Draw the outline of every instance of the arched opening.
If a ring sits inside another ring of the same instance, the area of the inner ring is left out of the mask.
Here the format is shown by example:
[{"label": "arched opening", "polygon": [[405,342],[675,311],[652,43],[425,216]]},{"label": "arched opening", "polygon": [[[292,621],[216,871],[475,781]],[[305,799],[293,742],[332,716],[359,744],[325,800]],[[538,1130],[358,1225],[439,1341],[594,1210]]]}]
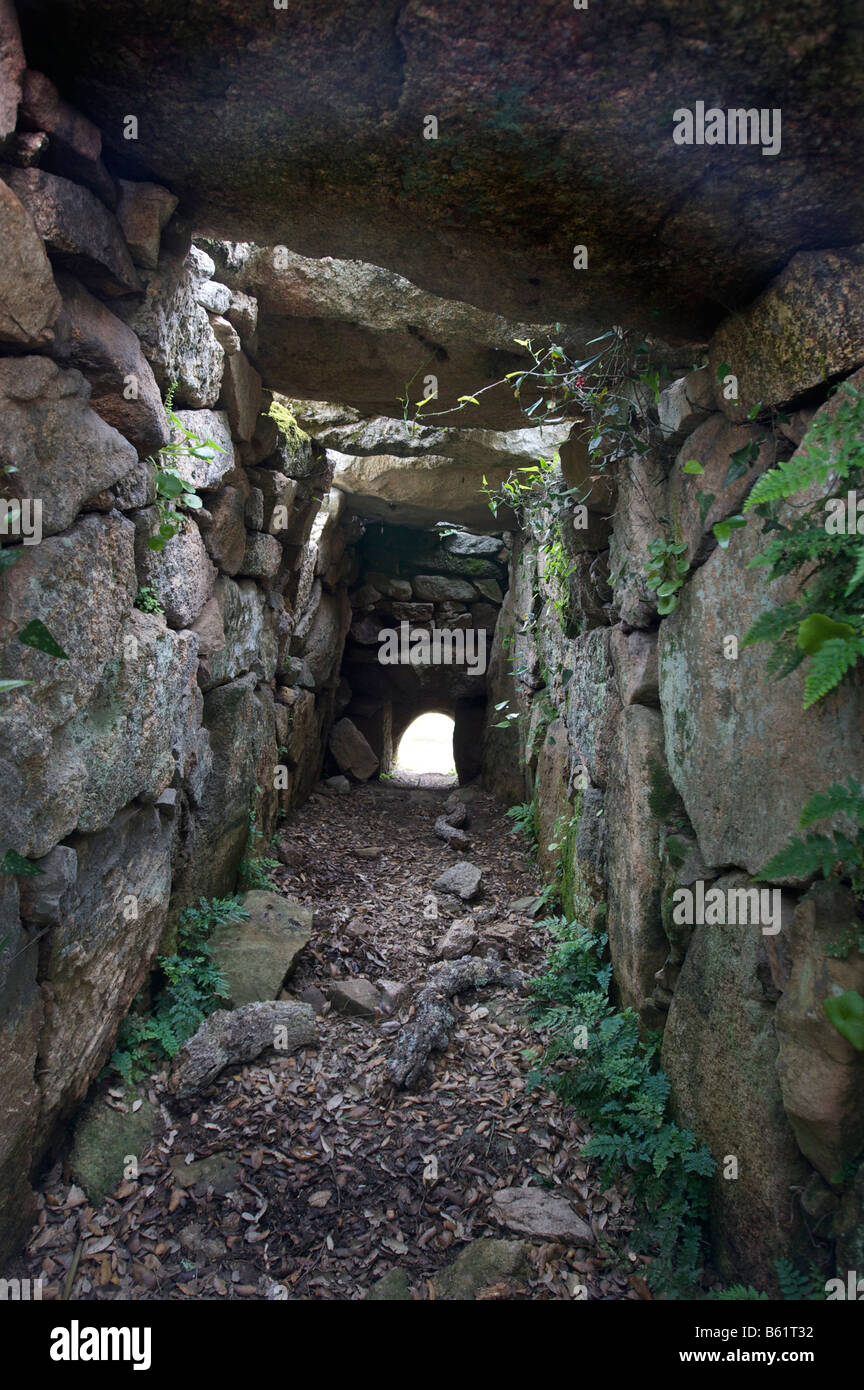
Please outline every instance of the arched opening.
[{"label": "arched opening", "polygon": [[425,713],[414,720],[402,735],[394,758],[392,774],[394,780],[415,785],[445,786],[457,784],[457,778],[454,757],[454,719],[442,713]]}]

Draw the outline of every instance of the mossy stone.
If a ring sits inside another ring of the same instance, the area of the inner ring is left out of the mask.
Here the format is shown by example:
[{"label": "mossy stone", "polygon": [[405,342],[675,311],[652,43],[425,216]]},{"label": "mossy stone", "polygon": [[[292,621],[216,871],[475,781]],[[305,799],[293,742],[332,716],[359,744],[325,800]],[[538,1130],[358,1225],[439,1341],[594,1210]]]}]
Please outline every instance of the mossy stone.
[{"label": "mossy stone", "polygon": [[84,1189],[94,1206],[99,1206],[122,1180],[129,1157],[138,1159],[151,1141],[159,1114],[158,1108],[144,1097],[139,1109],[133,1111],[134,1097],[127,1100],[128,1110],[119,1110],[107,1105],[101,1094],[82,1110],[76,1123],[70,1166],[73,1177]]}]

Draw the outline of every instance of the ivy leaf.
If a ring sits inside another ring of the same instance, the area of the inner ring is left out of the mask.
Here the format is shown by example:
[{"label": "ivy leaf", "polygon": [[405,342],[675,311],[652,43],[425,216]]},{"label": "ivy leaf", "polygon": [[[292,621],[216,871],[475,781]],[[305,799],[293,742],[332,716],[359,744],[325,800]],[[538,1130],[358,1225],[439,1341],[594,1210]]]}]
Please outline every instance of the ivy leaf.
[{"label": "ivy leaf", "polygon": [[721,548],[727,549],[730,543],[732,530],[746,526],[746,518],[740,515],[735,515],[717,523],[712,527],[712,531]]},{"label": "ivy leaf", "polygon": [[169,470],[163,470],[157,480],[157,487],[160,494],[171,499],[178,498],[187,488],[187,484],[176,472]]},{"label": "ivy leaf", "polygon": [[68,659],[68,655],[57,642],[48,629],[39,619],[34,619],[17,633],[17,640],[23,644],[49,655],[63,659]]},{"label": "ivy leaf", "polygon": [[702,475],[705,471],[704,466],[696,459],[689,459],[683,466],[682,473],[689,475]]},{"label": "ivy leaf", "polygon": [[823,1003],[823,1009],[828,1019],[839,1033],[858,1051],[864,1051],[864,999],[857,990],[848,990],[844,994],[827,999]]},{"label": "ivy leaf", "polygon": [[11,547],[0,550],[0,571],[10,568],[19,561],[22,556],[23,550],[21,547]]},{"label": "ivy leaf", "polygon": [[723,484],[724,488],[746,474],[749,468],[758,456],[760,447],[763,440],[751,440],[745,445],[730,454],[730,463]]},{"label": "ivy leaf", "polygon": [[729,364],[724,361],[718,364],[717,371],[717,380],[722,383],[727,375],[729,375],[731,370]]},{"label": "ivy leaf", "polygon": [[19,876],[23,875],[42,875],[45,871],[10,848],[6,853],[0,865],[0,874]]},{"label": "ivy leaf", "polygon": [[704,525],[708,512],[716,499],[716,495],[712,493],[706,493],[699,490],[696,495],[700,513],[700,523]]}]

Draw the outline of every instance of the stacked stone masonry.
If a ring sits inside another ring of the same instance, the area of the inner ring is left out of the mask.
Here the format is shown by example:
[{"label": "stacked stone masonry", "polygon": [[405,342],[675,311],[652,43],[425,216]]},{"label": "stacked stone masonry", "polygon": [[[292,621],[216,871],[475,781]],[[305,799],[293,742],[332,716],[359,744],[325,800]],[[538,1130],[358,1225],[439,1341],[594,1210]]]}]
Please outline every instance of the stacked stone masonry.
[{"label": "stacked stone masonry", "polygon": [[[26,68],[12,11],[2,6],[4,123],[0,191],[4,252],[0,274],[0,462],[3,500],[40,499],[43,539],[32,545],[4,533],[0,585],[0,679],[29,682],[0,694],[0,760],[4,789],[0,820],[1,850],[27,858],[39,873],[0,876],[0,1027],[6,1061],[0,1084],[0,1254],[14,1251],[34,1211],[30,1181],[110,1055],[117,1029],[171,933],[175,909],[194,898],[233,892],[253,813],[264,836],[318,779],[350,611],[346,591],[355,561],[338,494],[327,504],[333,461],[301,431],[280,429],[255,364],[256,301],[217,282],[211,257],[193,245],[169,189],[112,177],[101,160],[99,130],[62,100],[47,77]],[[162,401],[170,389],[181,427],[218,445],[208,460],[181,456],[176,467],[203,501],[160,552],[147,546],[160,523],[152,455],[181,436]],[[67,659],[23,645],[17,635],[36,619],[45,625]]]},{"label": "stacked stone masonry", "polygon": [[[486,785],[509,803],[534,797],[541,828],[540,854],[550,872],[558,860],[545,845],[565,841],[565,878],[575,912],[608,933],[618,1001],[663,1035],[662,1064],[669,1078],[675,1117],[706,1141],[719,1166],[712,1184],[711,1211],[715,1262],[727,1276],[774,1288],[775,1262],[806,1241],[829,1273],[860,1263],[862,1169],[849,1173],[860,1150],[864,1092],[864,1058],[828,1023],[823,1001],[864,984],[860,952],[837,960],[829,951],[857,922],[855,901],[832,883],[779,882],[783,925],[775,935],[754,926],[675,925],[673,891],[696,884],[752,889],[753,875],[795,835],[804,802],[834,781],[864,780],[864,697],[857,677],[804,713],[802,668],[779,681],[765,675],[768,645],[741,647],[741,639],[761,611],[792,596],[797,578],[769,583],[764,569],[750,564],[765,543],[756,522],[733,532],[728,548],[718,546],[711,528],[736,512],[765,468],[803,447],[813,422],[834,409],[828,388],[845,377],[858,387],[863,379],[861,248],[835,253],[800,253],[746,312],[725,321],[708,347],[706,368],[682,372],[662,393],[654,416],[659,442],[591,487],[588,523],[575,530],[566,511],[562,532],[573,563],[564,630],[535,535],[518,538],[490,667],[490,708],[504,701],[522,717],[504,727],[489,717],[484,760]],[[684,543],[691,568],[675,611],[662,619],[644,577],[650,544],[672,525]],[[782,410],[777,440],[747,420],[754,406]],[[731,453],[754,444],[746,474],[727,483]],[[567,481],[593,484],[587,469],[561,452]],[[739,372],[739,400],[725,399],[722,377]],[[682,469],[695,459],[703,471]]]}]

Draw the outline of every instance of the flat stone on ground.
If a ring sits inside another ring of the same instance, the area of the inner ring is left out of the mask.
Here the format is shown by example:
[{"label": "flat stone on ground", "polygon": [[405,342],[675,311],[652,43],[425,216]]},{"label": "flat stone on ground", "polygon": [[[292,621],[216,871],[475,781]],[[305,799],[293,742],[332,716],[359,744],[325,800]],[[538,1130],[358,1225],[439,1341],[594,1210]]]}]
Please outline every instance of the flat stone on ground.
[{"label": "flat stone on ground", "polygon": [[114,1109],[100,1095],[80,1115],[75,1126],[75,1134],[71,1158],[71,1171],[74,1178],[86,1191],[92,1205],[97,1208],[121,1182],[129,1154],[139,1159],[151,1140],[159,1114],[158,1108],[144,1098],[138,1109],[133,1111],[134,1098],[130,1098],[127,1110]]},{"label": "flat stone on ground", "polygon": [[378,1010],[380,1002],[379,992],[371,982],[363,976],[348,980],[335,980],[327,988],[327,995],[335,1012],[351,1016],[366,1017],[374,1017]]},{"label": "flat stone on ground", "polygon": [[224,1195],[238,1187],[239,1179],[237,1161],[224,1152],[219,1152],[187,1163],[182,1155],[172,1161],[171,1167],[176,1185],[184,1189],[195,1187],[199,1183],[203,1183],[212,1188],[217,1195]]},{"label": "flat stone on ground", "polygon": [[211,949],[214,961],[226,978],[231,1005],[236,1008],[244,1004],[276,998],[285,977],[292,969],[300,952],[309,941],[313,922],[313,911],[273,891],[255,890],[244,895],[242,903],[249,915],[246,920],[217,927],[211,937]]},{"label": "flat stone on ground", "polygon": [[482,1237],[473,1241],[462,1250],[453,1262],[440,1271],[433,1281],[437,1297],[449,1301],[472,1301],[479,1290],[517,1275],[526,1264],[528,1251],[526,1242],[519,1240],[508,1240]]},{"label": "flat stone on ground", "polygon": [[411,1301],[411,1295],[408,1278],[405,1271],[397,1267],[390,1270],[373,1284],[363,1296],[363,1301]]},{"label": "flat stone on ground", "polygon": [[506,1188],[493,1193],[494,1211],[503,1225],[526,1236],[559,1241],[576,1245],[594,1245],[595,1238],[590,1226],[575,1213],[566,1199],[539,1188]]}]

